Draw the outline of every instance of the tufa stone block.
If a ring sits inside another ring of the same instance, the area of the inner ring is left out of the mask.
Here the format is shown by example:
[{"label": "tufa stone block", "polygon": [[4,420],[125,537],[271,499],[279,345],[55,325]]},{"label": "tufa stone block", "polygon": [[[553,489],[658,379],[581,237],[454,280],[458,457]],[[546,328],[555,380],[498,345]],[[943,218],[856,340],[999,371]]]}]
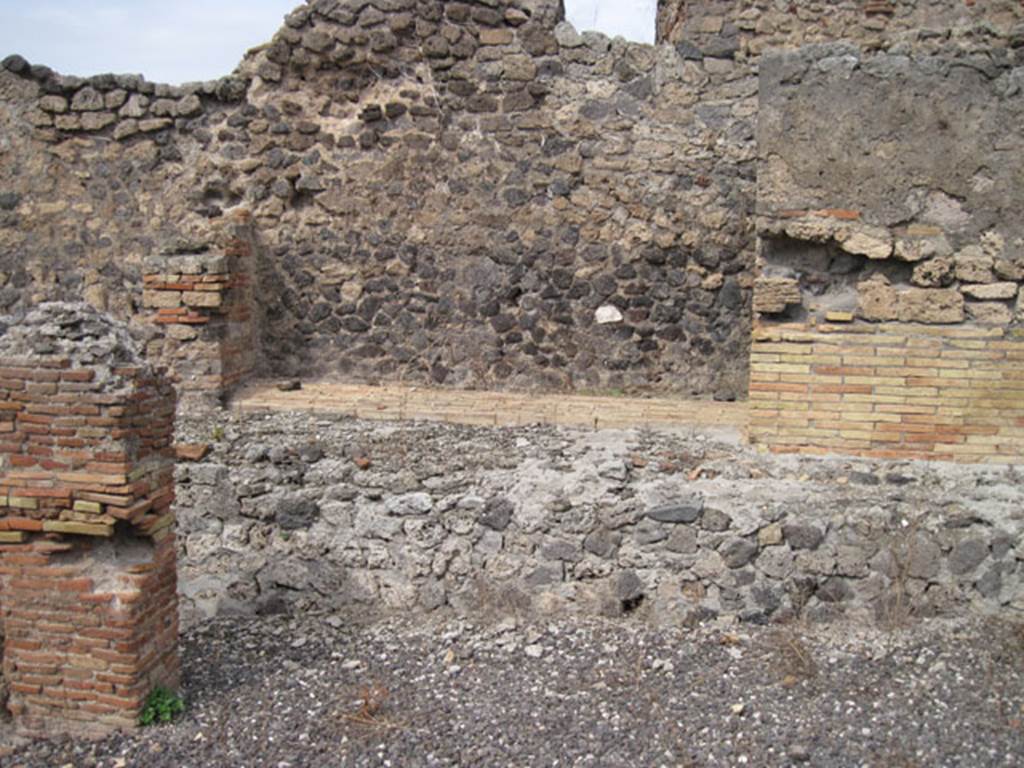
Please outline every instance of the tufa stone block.
[{"label": "tufa stone block", "polygon": [[964,300],[962,294],[954,289],[930,289],[922,288],[896,289],[881,277],[858,284],[858,314],[863,319],[876,322],[883,321],[917,322],[926,324],[957,323],[964,321]]},{"label": "tufa stone block", "polygon": [[763,314],[778,314],[784,312],[788,306],[802,304],[802,296],[798,280],[790,278],[770,277],[761,277],[755,282],[753,305],[754,310]]},{"label": "tufa stone block", "polygon": [[1013,313],[1007,305],[999,302],[967,302],[966,307],[967,313],[971,320],[980,325],[993,326],[999,326],[1008,325],[1013,319]]},{"label": "tufa stone block", "polygon": [[514,39],[514,34],[511,30],[498,28],[485,28],[480,30],[480,44],[486,46],[507,45],[512,43]]},{"label": "tufa stone block", "polygon": [[223,298],[219,292],[196,291],[187,291],[182,294],[182,298],[185,304],[190,307],[211,308],[221,307]]},{"label": "tufa stone block", "polygon": [[965,282],[987,283],[992,282],[994,278],[992,270],[994,265],[994,259],[988,255],[978,246],[970,246],[955,254],[955,275],[958,280]]},{"label": "tufa stone block", "polygon": [[143,305],[148,308],[176,308],[182,306],[182,293],[178,291],[148,290],[144,290],[143,295]]},{"label": "tufa stone block", "polygon": [[980,284],[971,284],[962,286],[960,290],[962,293],[971,298],[981,300],[1005,300],[1017,298],[1018,290],[1018,285],[1013,282],[998,282],[1000,283]]}]

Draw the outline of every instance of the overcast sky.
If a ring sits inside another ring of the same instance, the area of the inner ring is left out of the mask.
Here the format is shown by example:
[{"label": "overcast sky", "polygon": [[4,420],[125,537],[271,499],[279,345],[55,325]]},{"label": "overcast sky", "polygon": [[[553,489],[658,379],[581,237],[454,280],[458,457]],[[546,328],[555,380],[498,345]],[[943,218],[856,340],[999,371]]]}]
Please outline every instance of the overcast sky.
[{"label": "overcast sky", "polygon": [[[85,76],[102,73],[144,73],[149,80],[172,83],[212,79],[231,73],[247,49],[268,40],[280,26],[284,16],[302,0],[67,0],[0,0],[0,58],[18,52],[32,62],[44,64],[63,73]],[[630,39],[653,42],[656,0],[566,0],[567,13],[577,29],[598,29],[611,35],[620,34]]]}]

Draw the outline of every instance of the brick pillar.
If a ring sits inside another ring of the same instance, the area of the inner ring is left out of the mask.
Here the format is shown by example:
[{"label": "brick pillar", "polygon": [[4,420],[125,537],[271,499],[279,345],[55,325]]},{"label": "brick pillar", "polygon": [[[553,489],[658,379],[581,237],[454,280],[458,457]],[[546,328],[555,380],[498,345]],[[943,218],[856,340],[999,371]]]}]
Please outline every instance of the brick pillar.
[{"label": "brick pillar", "polygon": [[145,699],[155,685],[178,686],[176,564],[173,524],[173,431],[175,396],[171,384],[144,362],[143,349],[124,329],[85,305],[49,304],[10,322],[0,340],[0,580],[0,599],[5,632],[3,668],[10,692],[9,706],[21,731],[37,734],[97,734],[134,725]]},{"label": "brick pillar", "polygon": [[241,216],[229,225],[215,246],[203,252],[164,254],[148,258],[145,263],[143,305],[150,313],[149,320],[163,330],[162,338],[151,345],[150,356],[168,367],[180,396],[189,403],[220,400],[255,370],[257,363],[257,336],[253,313],[254,235],[246,217]]}]

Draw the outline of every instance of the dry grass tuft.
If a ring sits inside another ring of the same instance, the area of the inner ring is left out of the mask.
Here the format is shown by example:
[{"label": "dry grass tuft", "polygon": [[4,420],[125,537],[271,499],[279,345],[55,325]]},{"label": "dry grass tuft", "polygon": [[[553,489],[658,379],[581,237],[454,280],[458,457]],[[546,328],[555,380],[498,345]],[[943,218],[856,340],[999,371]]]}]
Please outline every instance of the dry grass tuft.
[{"label": "dry grass tuft", "polygon": [[816,678],[819,672],[817,663],[799,631],[793,627],[785,627],[774,632],[770,635],[767,642],[782,679],[782,685],[786,687],[792,687],[804,681]]},{"label": "dry grass tuft", "polygon": [[378,682],[361,685],[358,694],[358,709],[353,712],[345,712],[341,714],[342,719],[360,726],[377,730],[392,730],[402,727],[400,723],[388,717],[385,711],[390,694],[389,690]]}]

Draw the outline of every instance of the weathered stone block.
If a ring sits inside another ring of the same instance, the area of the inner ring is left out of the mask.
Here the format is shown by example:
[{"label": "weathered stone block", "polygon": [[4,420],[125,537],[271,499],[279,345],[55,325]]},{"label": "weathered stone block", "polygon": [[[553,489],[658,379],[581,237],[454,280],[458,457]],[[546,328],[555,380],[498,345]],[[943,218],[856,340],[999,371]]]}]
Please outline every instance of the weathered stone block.
[{"label": "weathered stone block", "polygon": [[903,237],[897,239],[893,249],[893,256],[898,259],[909,262],[919,262],[926,259],[942,258],[949,257],[952,251],[947,239],[941,231],[933,236]]},{"label": "weathered stone block", "polygon": [[955,575],[965,575],[976,570],[989,554],[989,547],[987,542],[979,537],[971,537],[958,542],[951,552],[948,560],[950,569]]},{"label": "weathered stone block", "polygon": [[1018,285],[1013,282],[998,282],[1000,283],[978,284],[963,285],[960,290],[965,295],[971,298],[981,300],[1003,300],[1016,298],[1018,291]]},{"label": "weathered stone block", "polygon": [[783,524],[782,531],[786,541],[792,549],[814,550],[818,548],[824,539],[824,531],[820,528],[816,526],[803,524]]},{"label": "weathered stone block", "polygon": [[116,122],[116,117],[113,113],[107,112],[89,112],[81,115],[81,126],[83,130],[92,131],[102,130]]},{"label": "weathered stone block", "polygon": [[67,114],[63,115],[57,115],[54,119],[53,123],[57,129],[65,131],[76,131],[81,129],[81,116],[78,114]]},{"label": "weathered stone block", "polygon": [[929,324],[962,322],[964,318],[964,300],[962,294],[954,289],[930,289],[920,288],[898,289],[881,280],[871,280],[858,284],[858,313],[863,319],[873,321],[885,321],[916,322]]},{"label": "weathered stone block", "polygon": [[148,97],[141,94],[132,94],[126,103],[119,111],[120,117],[133,118],[141,118],[146,114],[150,101]]},{"label": "weathered stone block", "polygon": [[169,127],[173,124],[173,120],[166,118],[155,118],[153,119],[141,120],[139,123],[139,129],[141,132],[148,133],[159,131]]},{"label": "weathered stone block", "polygon": [[621,535],[602,529],[590,533],[584,540],[584,549],[588,552],[602,558],[613,558],[621,542]]},{"label": "weathered stone block", "polygon": [[970,246],[955,254],[955,275],[958,280],[965,282],[987,283],[993,281],[994,277],[993,273],[994,259],[983,251],[979,246]]},{"label": "weathered stone block", "polygon": [[143,306],[150,308],[174,308],[182,306],[182,293],[178,291],[152,290],[145,290],[143,293]]},{"label": "weathered stone block", "polygon": [[208,308],[216,308],[221,306],[223,302],[223,297],[221,293],[216,291],[187,291],[182,294],[182,300],[184,304],[191,307]]},{"label": "weathered stone block", "polygon": [[912,288],[899,292],[899,306],[898,319],[902,322],[941,323],[952,323],[961,322],[964,318],[964,302],[961,294],[952,289],[920,289]]},{"label": "weathered stone block", "polygon": [[179,101],[176,106],[176,114],[180,117],[195,117],[203,112],[201,98],[195,94],[190,94]]},{"label": "weathered stone block", "polygon": [[1013,311],[1006,304],[998,302],[967,302],[965,306],[969,318],[979,325],[994,326],[1008,325],[1013,319]]},{"label": "weathered stone block", "polygon": [[497,28],[485,28],[480,30],[480,44],[486,46],[507,45],[512,43],[514,39],[514,34],[512,30]]},{"label": "weathered stone block", "polygon": [[39,99],[38,105],[40,109],[50,113],[61,114],[68,112],[68,104],[67,99],[61,96],[53,95],[46,95]]},{"label": "weathered stone block", "polygon": [[86,86],[75,93],[71,103],[71,109],[75,111],[98,111],[103,110],[105,106],[104,97],[100,92],[89,86]]},{"label": "weathered stone block", "polygon": [[781,525],[777,523],[773,523],[758,530],[758,544],[763,547],[779,545],[783,543],[784,538]]},{"label": "weathered stone block", "polygon": [[703,499],[699,494],[694,494],[651,509],[647,511],[647,517],[658,522],[677,524],[693,523],[700,517],[704,503]]},{"label": "weathered stone block", "polygon": [[953,258],[949,256],[942,256],[933,258],[916,265],[913,272],[911,280],[914,285],[927,288],[931,288],[948,286],[953,281],[955,265]]},{"label": "weathered stone block", "polygon": [[152,103],[150,110],[153,115],[157,117],[171,117],[177,115],[177,104],[173,99],[164,98],[158,99]]},{"label": "weathered stone block", "polygon": [[799,305],[802,301],[802,296],[798,280],[790,278],[770,277],[761,277],[755,282],[754,291],[753,307],[755,311],[765,314],[776,314],[784,312],[788,306]]},{"label": "weathered stone block", "polygon": [[889,258],[893,252],[892,236],[886,229],[874,227],[861,226],[843,229],[836,233],[836,238],[842,248],[849,253],[865,256],[870,259],[879,260]]},{"label": "weathered stone block", "polygon": [[412,516],[425,515],[433,509],[433,501],[429,493],[415,492],[393,497],[387,500],[385,506],[389,514],[396,516]]},{"label": "weathered stone block", "polygon": [[116,140],[123,140],[139,133],[139,129],[138,122],[133,119],[127,119],[122,121],[114,128],[113,135]]},{"label": "weathered stone block", "polygon": [[759,550],[758,545],[746,539],[737,538],[728,542],[722,546],[719,552],[728,568],[733,569],[741,568],[751,562],[756,556]]},{"label": "weathered stone block", "polygon": [[104,105],[107,110],[113,110],[118,109],[124,105],[128,97],[128,93],[123,89],[116,89],[105,94],[104,99]]}]

